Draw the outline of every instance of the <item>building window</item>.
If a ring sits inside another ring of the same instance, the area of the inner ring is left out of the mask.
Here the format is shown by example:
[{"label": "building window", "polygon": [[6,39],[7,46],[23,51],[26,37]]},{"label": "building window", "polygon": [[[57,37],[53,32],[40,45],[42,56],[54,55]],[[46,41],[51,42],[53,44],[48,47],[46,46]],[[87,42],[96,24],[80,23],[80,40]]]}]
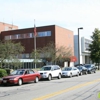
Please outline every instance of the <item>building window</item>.
[{"label": "building window", "polygon": [[7,31],[9,29],[8,26],[5,26],[5,31]]},{"label": "building window", "polygon": [[17,39],[17,35],[11,35],[11,39]]},{"label": "building window", "polygon": [[11,38],[10,34],[9,36],[5,36],[4,40],[5,39],[6,40],[10,40]]},{"label": "building window", "polygon": [[[13,35],[5,36],[5,40],[15,39],[19,39],[32,38],[34,37],[34,33],[27,33],[23,34],[17,34]],[[51,36],[51,31],[46,31],[42,32],[37,32],[37,37],[44,37]]]},{"label": "building window", "polygon": [[30,38],[30,34],[29,33],[25,33],[27,34],[24,34],[24,38]]},{"label": "building window", "polygon": [[16,34],[18,35],[18,39],[23,39],[24,38],[24,34]]},{"label": "building window", "polygon": [[38,37],[40,37],[51,36],[51,31],[46,31],[42,32],[38,32]]},{"label": "building window", "polygon": [[33,33],[28,33],[30,34],[30,38],[33,38]]}]

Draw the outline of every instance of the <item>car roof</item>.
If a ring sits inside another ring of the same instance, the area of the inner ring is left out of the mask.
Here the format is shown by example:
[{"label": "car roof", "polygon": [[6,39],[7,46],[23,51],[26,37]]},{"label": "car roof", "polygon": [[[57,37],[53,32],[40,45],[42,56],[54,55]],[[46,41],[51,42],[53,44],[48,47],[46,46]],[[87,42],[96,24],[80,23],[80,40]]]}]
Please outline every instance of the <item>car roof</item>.
[{"label": "car roof", "polygon": [[42,67],[49,67],[58,66],[60,65],[46,65],[44,66]]}]

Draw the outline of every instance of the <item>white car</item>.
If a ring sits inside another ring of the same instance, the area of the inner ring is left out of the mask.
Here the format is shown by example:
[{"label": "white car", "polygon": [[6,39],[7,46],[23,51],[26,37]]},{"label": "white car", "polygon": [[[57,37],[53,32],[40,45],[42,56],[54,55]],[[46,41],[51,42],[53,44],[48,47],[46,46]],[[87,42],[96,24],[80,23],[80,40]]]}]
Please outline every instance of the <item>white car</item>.
[{"label": "white car", "polygon": [[66,77],[79,76],[80,71],[78,71],[80,70],[75,67],[64,67],[62,70],[62,77]]},{"label": "white car", "polygon": [[46,80],[46,78],[50,81],[52,78],[57,77],[59,80],[61,77],[62,72],[60,66],[56,65],[45,65],[47,66],[43,66],[40,70],[41,71],[37,71],[41,74],[41,78],[45,78]]}]

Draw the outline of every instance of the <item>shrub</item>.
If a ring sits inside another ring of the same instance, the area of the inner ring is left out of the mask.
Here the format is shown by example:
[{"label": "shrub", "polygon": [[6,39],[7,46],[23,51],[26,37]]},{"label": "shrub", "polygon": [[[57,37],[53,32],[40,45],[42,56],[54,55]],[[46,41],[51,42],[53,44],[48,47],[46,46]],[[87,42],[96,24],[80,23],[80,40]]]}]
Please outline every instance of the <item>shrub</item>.
[{"label": "shrub", "polygon": [[0,69],[0,77],[8,76],[7,75],[7,73],[5,69]]},{"label": "shrub", "polygon": [[8,68],[5,69],[8,75],[9,75],[11,70]]}]

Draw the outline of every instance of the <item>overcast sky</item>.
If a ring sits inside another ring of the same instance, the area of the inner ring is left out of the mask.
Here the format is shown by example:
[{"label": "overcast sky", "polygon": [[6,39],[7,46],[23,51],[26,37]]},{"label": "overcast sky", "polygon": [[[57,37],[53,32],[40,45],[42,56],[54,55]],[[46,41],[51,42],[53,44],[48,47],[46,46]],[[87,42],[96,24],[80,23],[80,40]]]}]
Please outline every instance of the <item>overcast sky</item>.
[{"label": "overcast sky", "polygon": [[0,0],[0,22],[4,22],[7,23],[12,24],[12,22],[20,28],[29,28],[34,27],[34,20],[35,18],[35,23],[37,27],[39,26],[54,25],[54,24],[65,28],[73,31],[75,35],[76,33],[77,35],[77,30],[79,27],[83,27],[83,30],[80,30],[80,34],[85,37],[90,38],[91,35],[95,28],[100,28],[100,0]]}]

